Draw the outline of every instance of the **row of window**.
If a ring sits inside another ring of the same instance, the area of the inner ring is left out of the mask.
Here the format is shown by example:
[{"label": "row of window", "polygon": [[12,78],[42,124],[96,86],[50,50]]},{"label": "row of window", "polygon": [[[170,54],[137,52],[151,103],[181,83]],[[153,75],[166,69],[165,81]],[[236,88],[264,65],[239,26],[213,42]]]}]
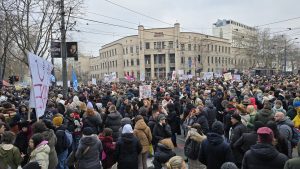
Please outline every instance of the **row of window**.
[{"label": "row of window", "polygon": [[106,58],[117,55],[117,49],[113,49],[111,50],[110,50],[100,53],[100,58],[103,59],[101,58]]},{"label": "row of window", "polygon": [[[105,77],[103,76],[107,73],[100,73],[101,74],[91,74],[91,78],[95,78],[98,79],[102,77]],[[114,72],[116,73],[116,77],[118,78],[118,72]],[[108,74],[111,74],[113,72],[109,72]]]},{"label": "row of window", "polygon": [[220,53],[226,53],[230,54],[232,52],[230,50],[232,49],[230,47],[222,46],[217,45],[207,44],[207,49],[208,51],[212,51]]},{"label": "row of window", "polygon": [[109,61],[98,64],[100,65],[90,66],[90,69],[93,71],[98,70],[102,70],[104,69],[117,67],[117,60],[113,61]]},{"label": "row of window", "polygon": [[[129,60],[128,58],[128,60],[124,60],[124,67],[126,67],[127,65],[127,67],[131,66],[135,66],[134,59]],[[136,66],[139,66],[140,64],[139,59],[136,59]]]}]

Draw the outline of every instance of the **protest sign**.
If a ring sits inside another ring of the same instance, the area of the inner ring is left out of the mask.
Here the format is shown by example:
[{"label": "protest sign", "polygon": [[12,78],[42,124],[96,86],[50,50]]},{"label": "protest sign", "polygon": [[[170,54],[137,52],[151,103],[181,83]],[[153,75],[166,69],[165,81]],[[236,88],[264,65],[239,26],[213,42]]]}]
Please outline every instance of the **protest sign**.
[{"label": "protest sign", "polygon": [[96,78],[92,78],[92,83],[93,85],[97,85]]},{"label": "protest sign", "polygon": [[232,78],[231,72],[227,72],[229,73],[225,73],[224,76],[225,81],[231,80]]},{"label": "protest sign", "polygon": [[151,85],[142,85],[144,86],[139,86],[139,97],[143,99],[146,98],[151,98],[152,97],[151,92]]},{"label": "protest sign", "polygon": [[172,74],[172,80],[175,80],[176,78],[176,71],[173,71]]},{"label": "protest sign", "polygon": [[232,79],[236,81],[240,81],[241,80],[241,76],[238,74],[234,74]]},{"label": "protest sign", "polygon": [[212,72],[204,72],[203,79],[206,80],[213,79],[214,77],[214,73]]},{"label": "protest sign", "polygon": [[35,108],[37,118],[41,117],[44,113],[45,111],[48,98],[48,95],[50,83],[51,72],[53,68],[53,65],[49,62],[38,56],[34,54],[29,52],[28,54],[29,66],[31,74],[32,80],[32,86],[30,100],[30,106]]}]

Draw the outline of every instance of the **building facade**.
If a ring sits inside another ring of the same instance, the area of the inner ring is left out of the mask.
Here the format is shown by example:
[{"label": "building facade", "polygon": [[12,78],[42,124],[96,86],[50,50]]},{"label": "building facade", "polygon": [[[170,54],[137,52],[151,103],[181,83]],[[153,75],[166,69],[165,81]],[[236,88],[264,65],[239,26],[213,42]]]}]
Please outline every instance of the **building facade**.
[{"label": "building facade", "polygon": [[222,38],[194,32],[180,32],[180,23],[175,23],[174,27],[160,28],[146,29],[142,26],[138,26],[138,35],[128,36],[105,45],[99,50],[100,57],[90,58],[90,77],[93,78],[102,79],[104,75],[112,72],[116,72],[118,78],[123,78],[128,75],[132,76],[139,80],[142,75],[147,79],[163,79],[171,77],[172,71],[183,70],[184,74],[189,74],[196,75],[202,72],[216,72],[221,73],[225,71],[236,69],[239,59],[234,56],[232,47],[229,39]]}]

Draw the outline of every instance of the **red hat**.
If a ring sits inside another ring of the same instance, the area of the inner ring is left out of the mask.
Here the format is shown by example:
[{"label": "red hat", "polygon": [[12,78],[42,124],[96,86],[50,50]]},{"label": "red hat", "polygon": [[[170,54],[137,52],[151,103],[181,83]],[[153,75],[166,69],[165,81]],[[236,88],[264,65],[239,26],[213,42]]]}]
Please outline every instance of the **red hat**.
[{"label": "red hat", "polygon": [[273,139],[274,139],[274,135],[272,130],[270,128],[266,127],[262,127],[257,130],[258,138],[258,142],[261,143],[272,143]]}]

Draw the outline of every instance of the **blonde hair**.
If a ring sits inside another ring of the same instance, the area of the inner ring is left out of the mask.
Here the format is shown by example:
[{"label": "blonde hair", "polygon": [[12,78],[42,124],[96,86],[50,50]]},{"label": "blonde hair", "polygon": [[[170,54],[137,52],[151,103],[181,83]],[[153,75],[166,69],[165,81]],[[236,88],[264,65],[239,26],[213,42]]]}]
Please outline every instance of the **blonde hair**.
[{"label": "blonde hair", "polygon": [[173,157],[166,163],[167,169],[182,169],[182,168],[184,164],[184,159],[180,156],[175,156]]}]

